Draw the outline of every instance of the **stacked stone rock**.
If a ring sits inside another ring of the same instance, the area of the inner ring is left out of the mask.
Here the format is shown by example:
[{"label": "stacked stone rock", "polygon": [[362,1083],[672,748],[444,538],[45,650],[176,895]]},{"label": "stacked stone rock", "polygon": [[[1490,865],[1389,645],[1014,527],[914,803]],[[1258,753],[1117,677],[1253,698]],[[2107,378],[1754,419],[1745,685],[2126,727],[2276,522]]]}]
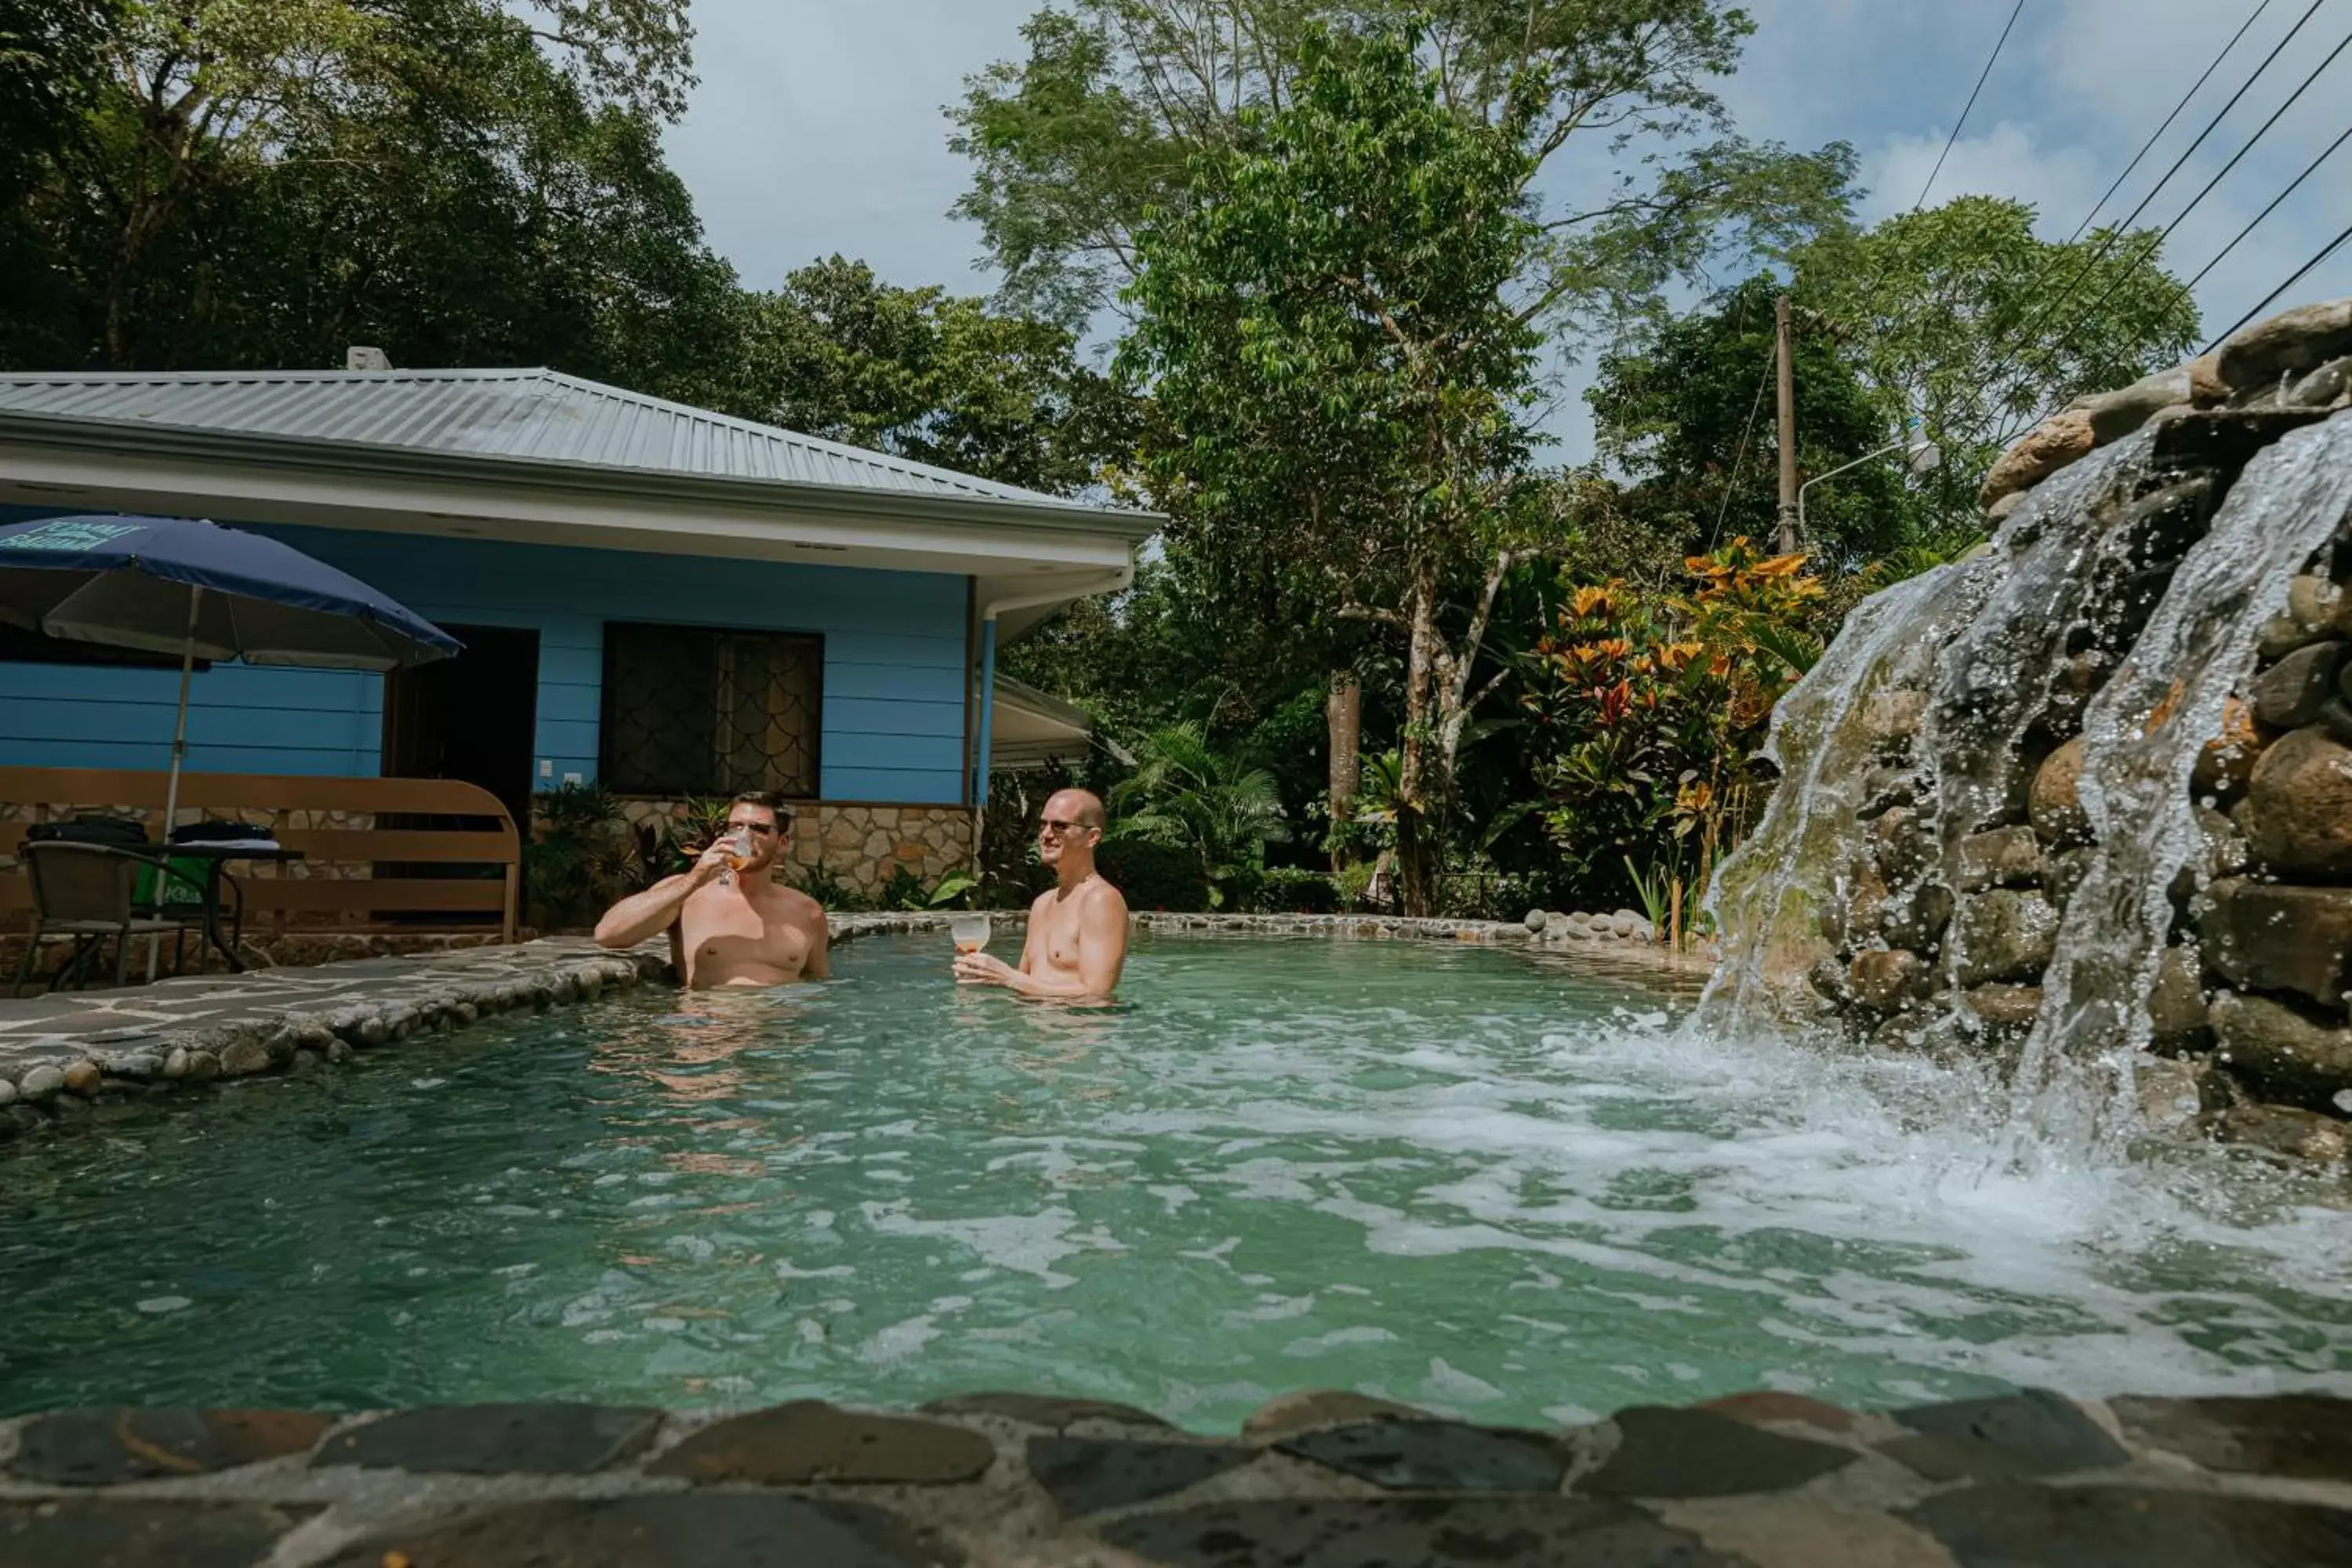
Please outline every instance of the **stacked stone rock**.
[{"label": "stacked stone rock", "polygon": [[1657,942],[1661,938],[1648,917],[1622,909],[1609,914],[1530,910],[1524,921],[1528,931],[1546,945],[1558,945],[1592,942]]},{"label": "stacked stone rock", "polygon": [[1481,1426],[1341,1390],[1286,1394],[1250,1415],[1238,1437],[1192,1435],[1130,1405],[1023,1393],[969,1393],[902,1415],[806,1401],[729,1415],[598,1405],[480,1405],[346,1416],[303,1411],[93,1408],[0,1421],[0,1563],[131,1568],[505,1568],[524,1563],[614,1568],[1368,1568],[1381,1564],[1651,1568],[1991,1568],[1992,1564],[2284,1565],[2352,1562],[2352,1403],[2322,1395],[2082,1402],[2032,1391],[1864,1414],[1789,1393],[1738,1394],[1695,1409],[1641,1406],[1565,1430]]},{"label": "stacked stone rock", "polygon": [[[2139,630],[2244,463],[2289,431],[2352,407],[2352,299],[2303,308],[2241,331],[2208,355],[2114,393],[2081,400],[2025,436],[1990,469],[1980,496],[1990,526],[2008,519],[2033,488],[2098,447],[2152,426],[2150,457],[2072,523],[2096,531],[2082,552],[2099,579],[2042,710],[2028,730],[2008,816],[1960,839],[1948,869],[1916,745],[1927,710],[1926,692],[1897,688],[1878,694],[1865,716],[1877,765],[1864,784],[1863,832],[1822,928],[1837,952],[1814,969],[1814,986],[1853,1028],[1890,1046],[2013,1046],[2034,1023],[2068,901],[2089,858],[2087,819],[2079,800],[2082,712]],[[2352,522],[2286,586],[2286,610],[2261,632],[2258,672],[2200,759],[2192,783],[2204,847],[2171,889],[2179,918],[2147,1002],[2153,1048],[2164,1060],[2141,1075],[2142,1104],[2160,1129],[2208,1131],[2306,1161],[2341,1161],[2352,1120]]]}]

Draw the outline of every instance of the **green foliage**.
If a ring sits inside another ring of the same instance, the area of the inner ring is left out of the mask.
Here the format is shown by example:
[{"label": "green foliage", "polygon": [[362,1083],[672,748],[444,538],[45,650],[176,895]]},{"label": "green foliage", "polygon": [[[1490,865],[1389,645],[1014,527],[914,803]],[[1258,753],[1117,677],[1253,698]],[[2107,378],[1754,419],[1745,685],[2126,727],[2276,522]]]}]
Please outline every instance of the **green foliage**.
[{"label": "green foliage", "polygon": [[[1676,555],[1705,552],[1733,537],[1772,538],[1777,526],[1778,451],[1770,381],[1774,360],[1776,279],[1759,275],[1720,298],[1601,356],[1586,400],[1594,414],[1599,458],[1633,481],[1615,503]],[[1791,313],[1801,477],[1829,472],[1895,440],[1902,428],[1897,411],[1883,405],[1824,319],[1801,301]],[[1831,561],[1854,564],[1899,546],[1912,532],[1915,513],[1896,457],[1858,468],[1808,497],[1807,525],[1816,547]]]},{"label": "green foliage", "polygon": [[1112,838],[1141,840],[1182,849],[1192,856],[1206,889],[1209,908],[1237,907],[1264,875],[1265,846],[1289,837],[1274,778],[1263,768],[1243,764],[1212,748],[1201,725],[1188,721],[1159,730],[1141,740],[1136,773],[1113,787],[1109,799]]},{"label": "green foliage", "polygon": [[1198,912],[1214,908],[1212,887],[1204,878],[1199,858],[1189,847],[1133,837],[1107,840],[1098,849],[1097,862],[1104,877],[1118,888],[1131,910]]},{"label": "green foliage", "polygon": [[1080,358],[1076,334],[1062,327],[992,310],[981,300],[952,296],[940,287],[897,288],[880,282],[868,266],[835,256],[789,274],[782,289],[751,302],[742,395],[761,405],[763,417],[797,431],[865,446],[1005,483],[1064,495],[1093,484],[1134,445],[1135,404]]},{"label": "green foliage", "polygon": [[797,868],[792,879],[793,885],[825,910],[837,912],[855,912],[867,910],[870,906],[865,896],[820,863]]},{"label": "green foliage", "polygon": [[1944,466],[1920,487],[1937,528],[1964,527],[1974,520],[1974,486],[1993,458],[2024,423],[2083,394],[2120,386],[2187,354],[2198,340],[2199,314],[2186,292],[2160,266],[2154,234],[2098,229],[2073,243],[2040,241],[2032,233],[2034,209],[2022,203],[1989,196],[1963,196],[1937,208],[1898,215],[1863,233],[1827,231],[1792,252],[1798,294],[1833,324],[1848,362],[1872,389],[1892,439],[1901,415],[1916,415],[1944,448]]},{"label": "green foliage", "polygon": [[1341,907],[1341,890],[1333,874],[1298,868],[1278,867],[1266,868],[1255,904],[1263,912],[1322,914],[1338,912]]},{"label": "green foliage", "polygon": [[640,867],[617,800],[599,786],[568,784],[533,798],[536,830],[524,847],[524,896],[531,922],[545,931],[592,924],[606,907],[633,889]]},{"label": "green foliage", "polygon": [[1731,72],[1753,22],[1719,0],[1245,0],[1208,7],[1180,0],[1071,0],[1039,11],[1023,29],[1026,58],[996,63],[969,79],[952,144],[972,163],[972,184],[956,210],[977,223],[1011,300],[1061,320],[1082,321],[1112,305],[1138,268],[1138,235],[1154,213],[1164,222],[1203,196],[1192,161],[1225,153],[1248,139],[1247,115],[1299,103],[1319,48],[1348,58],[1385,46],[1407,22],[1421,21],[1416,58],[1442,86],[1444,109],[1466,125],[1512,125],[1533,171],[1555,159],[1571,167],[1558,187],[1591,200],[1549,198],[1533,211],[1546,233],[1521,281],[1537,318],[1592,327],[1652,305],[1666,281],[1697,275],[1723,246],[1780,247],[1841,212],[1853,156],[1842,143],[1805,156],[1737,138],[1712,85]]},{"label": "green foliage", "polygon": [[1749,772],[1777,700],[1820,654],[1823,595],[1799,556],[1763,558],[1743,540],[1688,563],[1691,589],[1657,596],[1618,584],[1565,586],[1553,633],[1531,650],[1523,696],[1535,783],[1543,793],[1543,818],[1571,887],[1585,897],[1613,897],[1619,868],[1697,858],[1695,886],[1754,818],[1763,784]]},{"label": "green foliage", "polygon": [[401,364],[544,363],[674,396],[722,399],[738,336],[733,274],[708,250],[685,188],[662,163],[659,125],[691,79],[683,0],[558,0],[509,6],[488,0],[126,0],[112,11],[93,51],[59,59],[47,98],[74,106],[34,155],[22,200],[0,226],[13,287],[0,305],[0,363],[44,369],[340,365],[346,344],[376,343]]},{"label": "green foliage", "polygon": [[964,873],[950,873],[941,878],[938,884],[927,889],[919,874],[904,865],[895,866],[874,900],[875,908],[895,910],[930,910],[962,907],[962,900],[979,886],[973,879]]}]

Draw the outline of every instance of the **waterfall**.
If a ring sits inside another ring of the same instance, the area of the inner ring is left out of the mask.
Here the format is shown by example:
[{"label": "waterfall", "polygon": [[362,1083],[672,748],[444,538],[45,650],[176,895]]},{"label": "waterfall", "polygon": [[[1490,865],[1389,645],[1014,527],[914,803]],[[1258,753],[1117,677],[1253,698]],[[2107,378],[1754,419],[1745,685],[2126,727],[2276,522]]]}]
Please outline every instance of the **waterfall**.
[{"label": "waterfall", "polygon": [[[1725,937],[1722,956],[1690,1026],[1708,1033],[1794,1026],[1890,1048],[1989,1057],[2009,1072],[2010,1160],[2113,1158],[2139,1126],[2137,1079],[2153,1062],[2150,1001],[2176,938],[2195,986],[2200,900],[2230,824],[2215,810],[2246,784],[2218,746],[2231,699],[2248,693],[2265,629],[2279,625],[2292,580],[2338,535],[2352,504],[2352,415],[2181,410],[2063,468],[2025,494],[1978,556],[1898,584],[1858,606],[1822,659],[1779,705],[1765,753],[1780,782],[1759,828],[1721,867],[1706,902]],[[2313,1029],[2342,1031],[2342,1005],[2306,990],[2289,1003]],[[2313,626],[2301,635],[2321,662],[2340,656],[2340,631]]]}]

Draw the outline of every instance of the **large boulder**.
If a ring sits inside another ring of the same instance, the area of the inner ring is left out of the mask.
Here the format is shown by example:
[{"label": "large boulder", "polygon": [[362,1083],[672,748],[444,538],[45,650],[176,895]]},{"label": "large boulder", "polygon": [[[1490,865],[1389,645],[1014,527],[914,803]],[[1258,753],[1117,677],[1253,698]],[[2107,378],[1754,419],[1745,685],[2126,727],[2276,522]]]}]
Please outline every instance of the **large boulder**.
[{"label": "large boulder", "polygon": [[2332,739],[2323,729],[2306,728],[2294,731],[2263,751],[2252,770],[2245,809],[2239,820],[2257,858],[2274,872],[2334,877],[2352,876],[2352,749]]},{"label": "large boulder", "polygon": [[2213,353],[2218,378],[2234,398],[2252,393],[2284,391],[2288,380],[2352,353],[2352,297],[2301,306],[2242,329],[2221,343]]},{"label": "large boulder", "polygon": [[2039,882],[2043,868],[2040,845],[2032,828],[2011,826],[1962,837],[1958,846],[1958,879],[1962,892],[1977,892],[1991,887],[2032,887]]},{"label": "large boulder", "polygon": [[2248,1104],[2229,1108],[2210,1123],[2221,1137],[2293,1160],[2323,1165],[2338,1163],[2347,1154],[2347,1124],[2319,1114],[2296,1109],[2260,1104]]},{"label": "large boulder", "polygon": [[2341,1009],[2345,992],[2352,986],[2352,889],[2291,885],[2232,878],[2215,882],[2208,890],[2208,905],[2199,922],[2207,959],[2217,972],[2235,984],[2262,990],[2292,991],[2327,1007]]},{"label": "large boulder", "polygon": [[2089,416],[2095,444],[2104,446],[2135,431],[2162,409],[2191,400],[2190,366],[2185,363],[2152,374],[2126,387],[2077,398],[2068,407]]},{"label": "large boulder", "polygon": [[2182,1055],[2209,1048],[2212,1038],[2208,999],[2202,987],[2198,957],[2192,950],[2176,946],[2164,951],[2147,1004],[2152,1047],[2165,1055]]},{"label": "large boulder", "polygon": [[2218,1059],[2264,1099],[2318,1111],[2339,1110],[2336,1096],[2352,1088],[2352,1031],[2313,1017],[2281,1002],[2262,996],[2224,994],[2214,1000],[2211,1015],[2219,1044]]},{"label": "large boulder", "polygon": [[2084,741],[2076,736],[2047,756],[2034,774],[2028,799],[2028,810],[2034,833],[2044,845],[2055,846],[2078,841],[2087,835],[2088,822],[2079,799],[2079,782],[2084,762]]},{"label": "large boulder", "polygon": [[2273,729],[2293,730],[2313,722],[2335,691],[2337,676],[2345,665],[2347,644],[2337,639],[2307,644],[2289,654],[2256,679],[2253,687],[2253,707],[2256,719]]},{"label": "large boulder", "polygon": [[2053,954],[2060,922],[2057,910],[2037,893],[1997,888],[1972,896],[1961,905],[1956,921],[1960,950],[1960,984],[1971,987],[1990,983],[2030,981],[2038,977]]},{"label": "large boulder", "polygon": [[1979,490],[1979,504],[1989,509],[2009,494],[2029,489],[2060,469],[2091,452],[2099,444],[2092,415],[2082,409],[2067,409],[2050,416],[2026,434],[1992,465]]},{"label": "large boulder", "polygon": [[1931,967],[1920,954],[1900,948],[1873,949],[1857,954],[1848,968],[1845,991],[1854,1004],[1882,1014],[1902,1011],[1927,995],[1934,980]]}]

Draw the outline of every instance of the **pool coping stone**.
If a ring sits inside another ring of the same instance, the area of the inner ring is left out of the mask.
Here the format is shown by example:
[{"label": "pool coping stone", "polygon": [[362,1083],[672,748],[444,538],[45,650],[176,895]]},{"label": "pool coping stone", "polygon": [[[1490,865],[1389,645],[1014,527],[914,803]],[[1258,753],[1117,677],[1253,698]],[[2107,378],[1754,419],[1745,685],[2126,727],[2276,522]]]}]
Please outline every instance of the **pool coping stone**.
[{"label": "pool coping stone", "polygon": [[[2057,1476],[1926,1476],[1888,1451],[1917,1436],[1909,1412],[1860,1413],[1758,1393],[1685,1410],[1640,1406],[1584,1426],[1546,1431],[1484,1426],[1412,1408],[1276,1432],[1307,1405],[1349,1410],[1345,1391],[1285,1394],[1235,1436],[1179,1432],[1146,1411],[1028,1394],[958,1395],[914,1415],[803,1401],[759,1411],[661,1411],[589,1405],[514,1405],[361,1414],[78,1411],[0,1419],[0,1560],[29,1568],[103,1560],[126,1567],[266,1563],[273,1567],[497,1564],[522,1552],[604,1568],[723,1568],[757,1563],[994,1568],[1346,1567],[1376,1561],[1496,1565],[1575,1563],[1781,1568],[1839,1561],[1919,1568],[2008,1563],[2175,1564],[2341,1562],[2352,1548],[2352,1460],[2331,1437],[2352,1420],[2352,1400],[2302,1394],[2219,1402],[2117,1400],[2115,1406],[2032,1391],[2029,1413],[1948,1412],[1983,1441],[1987,1430],[2124,1433],[2098,1467]],[[2261,1434],[2293,1474],[2252,1472],[2231,1430]],[[1354,1461],[1391,1452],[1446,1460],[1412,1473]],[[512,1438],[518,1431],[556,1435],[563,1464]],[[80,1460],[72,1481],[47,1463],[62,1440]],[[352,1465],[340,1456],[370,1447],[405,1465]],[[2211,1468],[2137,1432],[2219,1457]]]}]

